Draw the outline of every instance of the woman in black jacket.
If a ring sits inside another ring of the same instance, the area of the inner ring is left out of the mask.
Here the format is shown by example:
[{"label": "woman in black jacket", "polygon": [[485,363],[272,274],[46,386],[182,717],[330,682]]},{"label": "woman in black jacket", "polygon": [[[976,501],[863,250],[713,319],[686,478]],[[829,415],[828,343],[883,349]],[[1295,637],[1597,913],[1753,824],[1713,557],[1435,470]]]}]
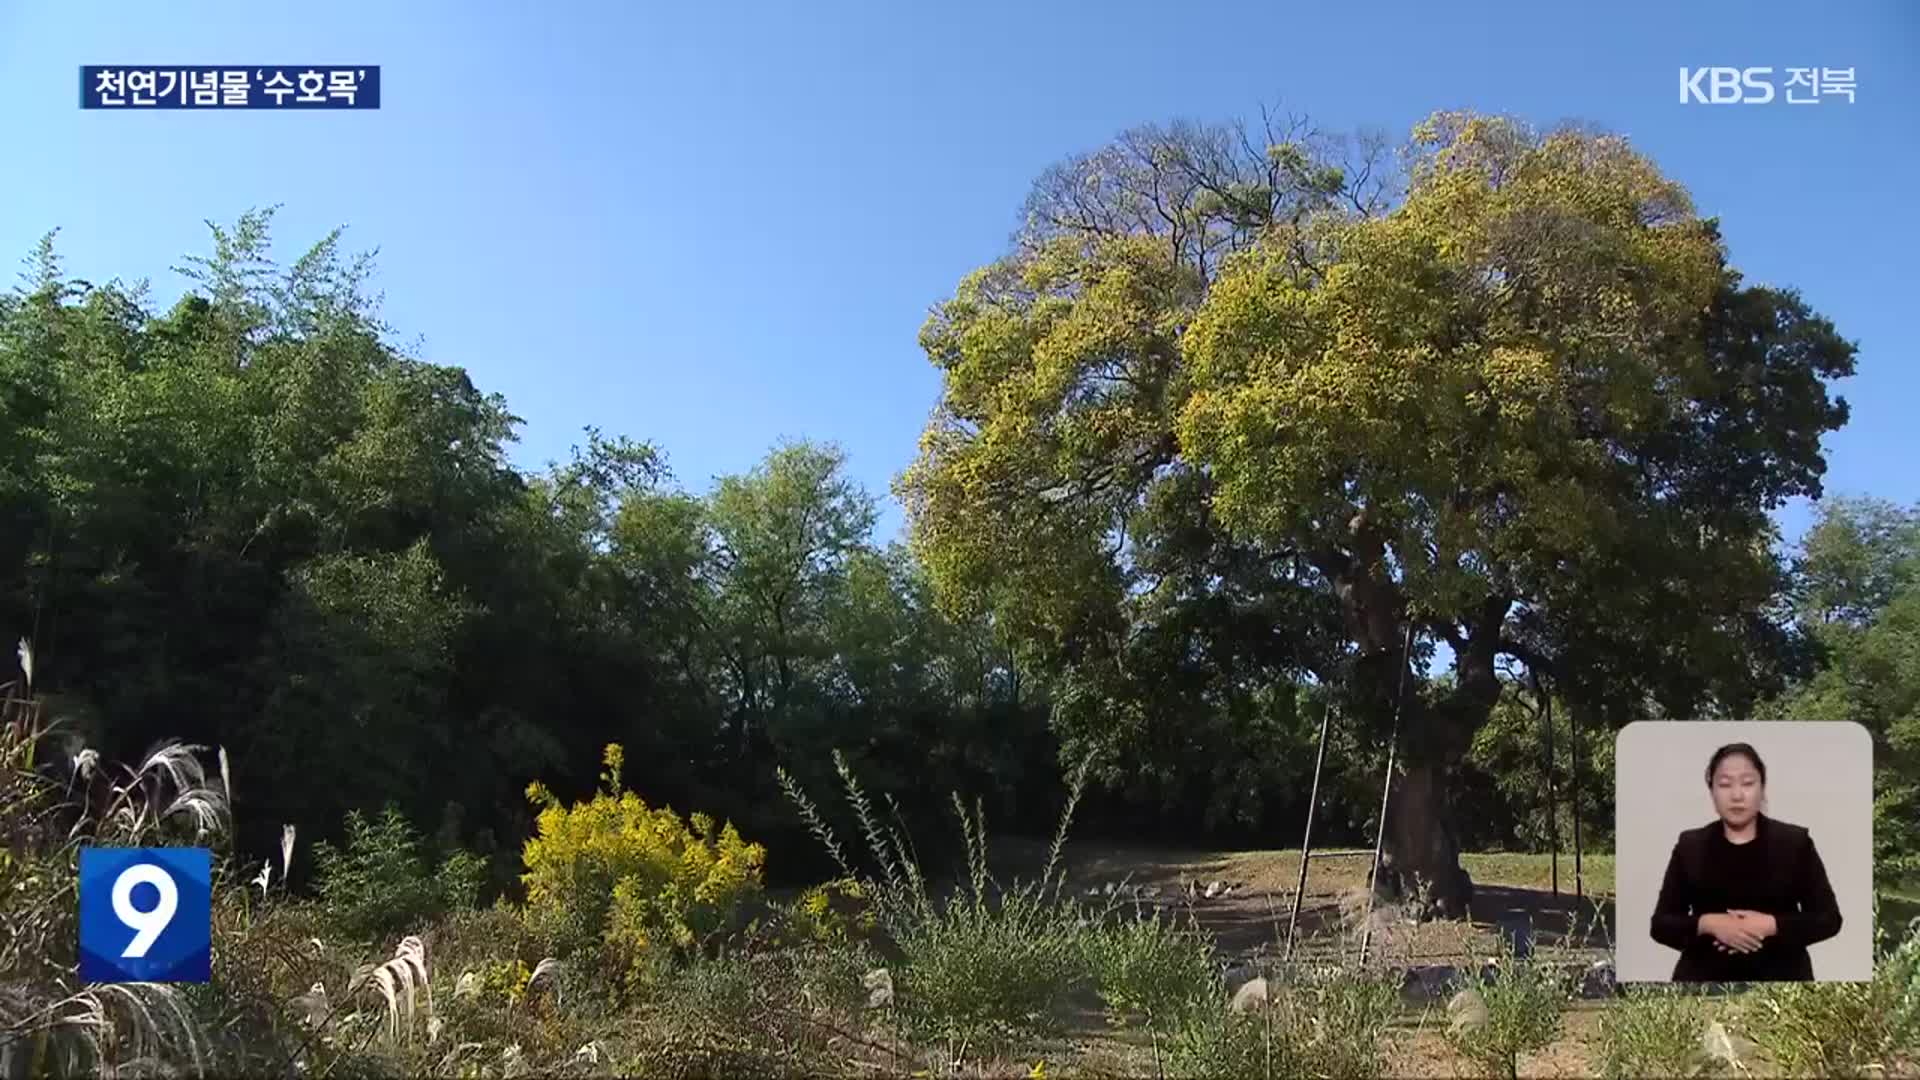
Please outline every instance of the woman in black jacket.
[{"label": "woman in black jacket", "polygon": [[1764,816],[1766,767],[1752,746],[1738,742],[1719,748],[1711,758],[1705,775],[1719,820],[1681,833],[1670,858],[1650,926],[1653,940],[1682,952],[1672,979],[1690,982],[1812,981],[1813,971],[1808,946],[1837,936],[1843,922],[1826,870],[1807,829]]}]

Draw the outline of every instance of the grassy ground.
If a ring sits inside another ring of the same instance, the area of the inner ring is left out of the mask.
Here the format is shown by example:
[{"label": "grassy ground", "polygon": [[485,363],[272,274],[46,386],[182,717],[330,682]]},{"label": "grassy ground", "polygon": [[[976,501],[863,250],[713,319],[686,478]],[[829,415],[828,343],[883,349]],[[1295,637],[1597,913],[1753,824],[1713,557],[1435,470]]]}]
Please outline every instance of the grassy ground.
[{"label": "grassy ground", "polygon": [[[1081,892],[1119,882],[1144,887],[1215,936],[1222,952],[1231,956],[1282,948],[1290,920],[1306,955],[1323,957],[1358,948],[1357,938],[1366,923],[1365,897],[1371,852],[1337,852],[1334,857],[1312,859],[1298,919],[1291,919],[1300,866],[1298,850],[1182,853],[1108,845],[1069,846],[1065,859],[1070,887]],[[1536,941],[1545,949],[1600,949],[1611,939],[1613,866],[1610,855],[1583,858],[1584,898],[1576,895],[1571,855],[1562,856],[1559,894],[1552,892],[1552,858],[1546,854],[1467,854],[1462,860],[1477,884],[1472,923],[1410,923],[1388,907],[1374,910],[1370,946],[1377,954],[1405,963],[1448,963],[1497,948],[1496,925],[1519,914],[1531,921]],[[1022,874],[1037,865],[1035,850],[1009,845],[996,861],[1007,874]],[[1232,888],[1224,897],[1187,896],[1217,882]]]},{"label": "grassy ground", "polygon": [[[1476,881],[1543,890],[1551,887],[1554,875],[1554,858],[1547,854],[1515,853],[1470,853],[1462,856],[1462,863]],[[1614,860],[1612,856],[1588,853],[1581,858],[1581,881],[1587,894],[1612,898],[1614,886]],[[1563,853],[1559,859],[1558,884],[1561,892],[1573,892],[1575,884],[1574,861],[1571,853]]]},{"label": "grassy ground", "polygon": [[[1550,854],[1474,853],[1461,859],[1476,883],[1474,918],[1466,923],[1413,923],[1377,912],[1372,955],[1391,963],[1457,963],[1498,951],[1497,919],[1517,909],[1531,915],[1542,953],[1597,958],[1605,954],[1613,914],[1614,862],[1610,855],[1583,855],[1579,882],[1585,898],[1576,897],[1572,856],[1562,855],[1558,872],[1560,894],[1553,893],[1555,870]],[[1284,949],[1285,929],[1299,878],[1298,851],[1180,853],[1086,844],[1066,855],[1070,887],[1080,892],[1123,881],[1180,897],[1170,906],[1213,934],[1223,954],[1275,953]],[[1353,951],[1358,904],[1363,904],[1370,851],[1313,861],[1301,910],[1299,954],[1310,959]],[[1408,999],[1389,1037],[1390,1075],[1416,1077],[1471,1076],[1476,1070],[1447,1043],[1445,1010],[1434,1003]],[[1059,1047],[1049,1075],[1130,1076],[1153,1074],[1151,1049],[1138,1033],[1113,1034],[1089,1019]],[[1559,1039],[1522,1059],[1521,1076],[1566,1077],[1601,1075],[1601,1026],[1608,1004],[1578,1000],[1566,1011]],[[1218,882],[1235,887],[1225,897],[1188,899],[1182,889]],[[1031,865],[1032,853],[1006,850],[1002,870],[1016,873]],[[1731,1017],[1737,998],[1724,998],[1709,1006],[1709,1015]]]}]

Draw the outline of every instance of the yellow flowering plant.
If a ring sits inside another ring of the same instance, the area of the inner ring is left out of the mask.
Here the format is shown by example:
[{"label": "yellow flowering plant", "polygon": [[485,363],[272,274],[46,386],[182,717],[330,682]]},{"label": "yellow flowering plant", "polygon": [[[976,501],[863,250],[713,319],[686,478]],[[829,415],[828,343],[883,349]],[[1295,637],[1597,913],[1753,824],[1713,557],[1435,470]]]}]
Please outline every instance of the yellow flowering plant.
[{"label": "yellow flowering plant", "polygon": [[877,929],[876,913],[867,888],[858,878],[846,876],[808,888],[800,896],[791,911],[792,925],[802,941],[818,944],[843,945],[870,937]]},{"label": "yellow flowering plant", "polygon": [[761,892],[765,847],[745,842],[731,823],[719,827],[710,816],[697,812],[684,821],[668,807],[655,808],[621,785],[622,747],[612,743],[605,750],[602,787],[591,800],[566,806],[538,781],[528,786],[528,798],[539,809],[535,835],[523,847],[525,916],[531,928],[549,937],[565,953],[604,945],[614,962],[634,969],[655,950],[690,951],[732,928],[745,903]]},{"label": "yellow flowering plant", "polygon": [[497,961],[489,963],[483,970],[480,981],[482,999],[490,1001],[497,1000],[511,1007],[517,1006],[524,997],[533,973],[522,960],[515,959],[508,961]]}]

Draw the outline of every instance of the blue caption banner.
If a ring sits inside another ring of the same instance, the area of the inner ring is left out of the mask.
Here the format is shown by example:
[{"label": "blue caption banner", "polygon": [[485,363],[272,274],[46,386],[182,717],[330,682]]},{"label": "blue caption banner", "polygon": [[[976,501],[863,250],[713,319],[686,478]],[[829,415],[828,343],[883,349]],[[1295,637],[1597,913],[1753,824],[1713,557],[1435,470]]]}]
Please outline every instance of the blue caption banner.
[{"label": "blue caption banner", "polygon": [[82,109],[378,109],[380,101],[380,66],[376,65],[87,65],[80,67]]},{"label": "blue caption banner", "polygon": [[104,848],[81,847],[79,863],[79,972],[83,982],[98,983],[138,981],[206,983],[210,978],[211,900],[211,850],[206,848]]}]

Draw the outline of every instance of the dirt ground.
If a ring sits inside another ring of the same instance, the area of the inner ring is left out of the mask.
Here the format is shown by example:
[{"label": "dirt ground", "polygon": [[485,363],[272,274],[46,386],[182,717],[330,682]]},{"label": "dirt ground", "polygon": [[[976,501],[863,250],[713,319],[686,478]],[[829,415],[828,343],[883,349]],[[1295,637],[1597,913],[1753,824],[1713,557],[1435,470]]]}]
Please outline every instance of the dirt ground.
[{"label": "dirt ground", "polygon": [[[1109,884],[1136,887],[1138,894],[1115,889],[1134,903],[1149,903],[1211,932],[1221,953],[1228,958],[1284,953],[1290,922],[1295,922],[1295,957],[1311,961],[1357,956],[1368,917],[1365,888],[1371,852],[1341,851],[1311,859],[1306,891],[1297,920],[1290,919],[1299,878],[1298,851],[1254,851],[1190,855],[1089,844],[1065,855],[1069,889],[1077,894],[1104,893]],[[1445,964],[1490,955],[1499,949],[1499,926],[1519,924],[1529,927],[1538,951],[1602,954],[1613,940],[1612,859],[1604,856],[1583,860],[1582,895],[1577,897],[1571,856],[1561,858],[1559,894],[1551,890],[1551,859],[1545,855],[1465,855],[1463,861],[1476,883],[1470,922],[1413,923],[1388,906],[1373,909],[1369,956],[1394,965]],[[1031,865],[1032,853],[1011,856],[1009,864]],[[1207,887],[1219,883],[1224,894],[1207,898]]]},{"label": "dirt ground", "polygon": [[[1572,856],[1563,854],[1556,871],[1551,856],[1523,854],[1467,854],[1461,859],[1476,884],[1469,921],[1416,924],[1389,906],[1367,911],[1365,888],[1371,851],[1312,859],[1296,928],[1295,959],[1310,962],[1357,958],[1364,928],[1371,921],[1370,963],[1394,966],[1477,964],[1501,951],[1501,926],[1530,926],[1535,951],[1545,958],[1581,964],[1606,956],[1614,939],[1613,860],[1608,854],[1583,857],[1577,878]],[[1106,845],[1069,845],[1064,858],[1068,891],[1090,901],[1154,907],[1211,933],[1224,964],[1284,956],[1300,864],[1297,850],[1187,853]],[[1090,1001],[1066,1042],[1045,1055],[1048,1076],[1132,1077],[1155,1074],[1152,1049],[1138,1031],[1116,1032],[1103,1025],[1097,1003]],[[1446,1044],[1444,1001],[1422,1001],[1410,995],[1390,1035],[1388,1076],[1416,1077],[1474,1076],[1478,1071]],[[1599,1031],[1604,1002],[1583,1000],[1570,1003],[1559,1040],[1522,1060],[1521,1077],[1588,1077],[1600,1075]],[[997,841],[993,869],[1002,881],[1035,878],[1046,857],[1041,845]],[[1008,1063],[995,1074],[1026,1075],[1031,1063]],[[1920,913],[1919,908],[1894,913],[1899,922]]]}]

